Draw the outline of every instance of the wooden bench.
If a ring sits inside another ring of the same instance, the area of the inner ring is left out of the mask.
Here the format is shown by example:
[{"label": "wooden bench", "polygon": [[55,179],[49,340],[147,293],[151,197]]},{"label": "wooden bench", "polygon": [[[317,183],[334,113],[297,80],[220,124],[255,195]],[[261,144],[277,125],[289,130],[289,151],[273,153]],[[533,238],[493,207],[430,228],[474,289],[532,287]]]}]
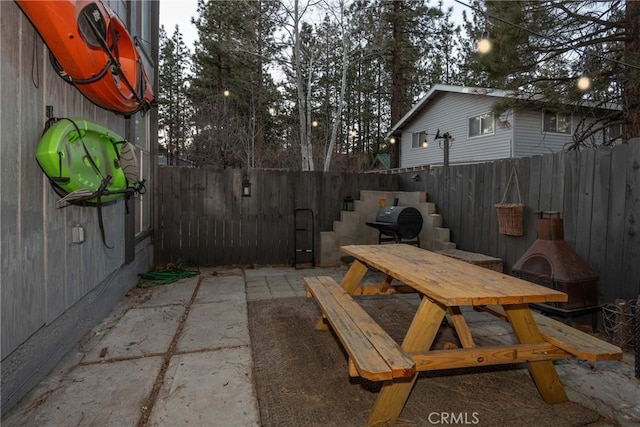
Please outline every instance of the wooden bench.
[{"label": "wooden bench", "polygon": [[502,273],[503,271],[503,263],[501,259],[488,256],[483,254],[468,252],[457,249],[449,249],[437,251],[437,253],[453,258],[475,265]]},{"label": "wooden bench", "polygon": [[[589,361],[621,360],[623,355],[622,350],[618,347],[556,320],[538,313],[532,312],[541,334],[544,340],[573,355]],[[477,307],[507,321],[506,314],[501,306],[493,306]]]},{"label": "wooden bench", "polygon": [[327,320],[345,348],[350,358],[350,375],[357,375],[372,381],[380,381],[389,380],[393,378],[410,377],[415,373],[415,364],[412,358],[404,352],[400,347],[364,310],[337,282],[330,277],[304,277],[309,293],[315,298],[323,313],[323,318]]}]

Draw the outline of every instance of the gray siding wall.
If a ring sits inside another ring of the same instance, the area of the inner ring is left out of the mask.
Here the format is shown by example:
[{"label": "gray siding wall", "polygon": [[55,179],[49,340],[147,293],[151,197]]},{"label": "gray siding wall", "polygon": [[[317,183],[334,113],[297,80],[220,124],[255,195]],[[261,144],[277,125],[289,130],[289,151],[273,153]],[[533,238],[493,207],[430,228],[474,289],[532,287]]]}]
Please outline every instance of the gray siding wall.
[{"label": "gray siding wall", "polygon": [[[79,117],[96,122],[124,136],[131,135],[127,120],[94,106],[75,89],[55,74],[48,60],[48,50],[29,21],[14,2],[2,1],[0,5],[0,126],[0,193],[1,197],[0,248],[2,271],[0,276],[1,306],[2,407],[3,414],[38,380],[47,373],[70,347],[100,319],[94,319],[95,313],[107,313],[135,283],[135,274],[126,273],[132,268],[140,272],[145,271],[151,263],[150,239],[142,239],[135,251],[141,255],[131,266],[124,265],[125,217],[124,201],[102,209],[107,241],[114,249],[106,249],[101,242],[96,208],[73,206],[58,210],[55,203],[59,198],[53,191],[35,159],[35,152],[44,126],[46,105],[52,106],[54,117]],[[81,244],[71,243],[72,228],[77,224],[85,228],[86,240]],[[119,0],[110,2],[126,21],[126,3]],[[103,283],[109,283],[110,289],[97,292]],[[150,21],[157,26],[157,16]],[[151,133],[157,133],[155,124]],[[157,15],[157,3],[153,10]]]},{"label": "gray siding wall", "polygon": [[[408,124],[402,134],[400,167],[410,167],[431,164],[443,164],[443,151],[438,144],[443,140],[434,140],[433,136],[439,128],[441,134],[448,131],[455,139],[450,150],[450,163],[476,162],[511,157],[512,127],[500,125],[500,120],[496,116],[494,126],[495,134],[471,138],[468,137],[468,125],[469,117],[480,115],[491,111],[495,98],[483,95],[452,93],[444,93],[437,95],[418,117]],[[427,130],[429,146],[425,148],[412,148],[412,133]]]},{"label": "gray siding wall", "polygon": [[[566,145],[572,141],[572,135],[548,133],[542,133],[542,110],[536,110],[532,111],[520,111],[516,112],[515,138],[514,151],[514,157],[518,158],[521,157],[554,153],[563,151]],[[574,114],[572,117],[572,129],[575,129],[576,123],[582,118]]]},{"label": "gray siding wall", "polygon": [[[517,124],[515,128],[515,138],[514,157],[518,158],[544,154],[555,153],[563,151],[568,144],[572,142],[577,128],[581,125],[583,129],[588,129],[590,125],[597,122],[597,117],[586,117],[577,113],[573,113],[572,118],[572,134],[570,135],[547,133],[542,133],[542,110],[536,111],[518,111],[516,114],[517,120]],[[585,144],[598,145],[602,144],[604,140],[604,136],[602,131],[598,131],[587,140]],[[617,143],[621,142],[620,138]],[[600,126],[596,124],[596,128]]]}]

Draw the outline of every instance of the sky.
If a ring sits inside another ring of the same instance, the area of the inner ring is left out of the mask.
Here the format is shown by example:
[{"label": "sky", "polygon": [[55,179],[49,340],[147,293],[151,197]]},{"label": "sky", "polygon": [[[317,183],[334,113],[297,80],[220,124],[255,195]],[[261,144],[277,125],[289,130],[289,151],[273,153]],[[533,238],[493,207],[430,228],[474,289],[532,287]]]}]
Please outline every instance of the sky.
[{"label": "sky", "polygon": [[191,18],[197,16],[197,0],[160,0],[160,24],[164,26],[168,36],[172,36],[176,24],[180,26],[180,31],[183,35],[185,43],[190,50],[193,51],[193,45],[197,37],[197,32],[194,25],[191,22]]},{"label": "sky", "polygon": [[[197,38],[197,32],[194,25],[191,22],[191,18],[197,15],[197,0],[160,0],[160,24],[164,26],[169,37],[172,35],[176,24],[179,25],[182,34],[186,45],[192,52],[194,43]],[[462,22],[462,10],[465,8],[452,0],[442,0],[445,7],[453,6],[454,12],[454,19],[458,19]],[[429,3],[433,5],[438,1],[433,0]]]}]

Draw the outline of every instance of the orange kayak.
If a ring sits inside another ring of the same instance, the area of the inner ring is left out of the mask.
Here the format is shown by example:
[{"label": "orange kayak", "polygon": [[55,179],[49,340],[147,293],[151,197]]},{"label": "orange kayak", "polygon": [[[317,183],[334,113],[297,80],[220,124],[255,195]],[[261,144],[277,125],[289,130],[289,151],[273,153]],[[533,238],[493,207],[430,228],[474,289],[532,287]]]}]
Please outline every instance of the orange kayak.
[{"label": "orange kayak", "polygon": [[35,27],[50,50],[52,63],[57,72],[63,79],[72,84],[89,100],[100,107],[128,116],[141,110],[146,112],[154,101],[153,90],[136,44],[123,23],[111,9],[99,0],[75,0],[54,1],[32,0],[16,0],[17,4]]}]

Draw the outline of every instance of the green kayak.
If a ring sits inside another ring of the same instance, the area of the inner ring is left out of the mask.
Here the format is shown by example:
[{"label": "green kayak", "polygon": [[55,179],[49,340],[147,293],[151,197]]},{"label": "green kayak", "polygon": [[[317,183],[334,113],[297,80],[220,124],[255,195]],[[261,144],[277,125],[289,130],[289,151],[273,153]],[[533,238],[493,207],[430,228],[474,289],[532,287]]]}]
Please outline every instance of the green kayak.
[{"label": "green kayak", "polygon": [[128,197],[141,190],[143,182],[139,181],[139,173],[133,145],[117,134],[97,124],[78,118],[64,118],[56,121],[43,134],[36,151],[36,159],[49,179],[54,190],[68,203],[93,205],[111,202],[123,197]]}]

